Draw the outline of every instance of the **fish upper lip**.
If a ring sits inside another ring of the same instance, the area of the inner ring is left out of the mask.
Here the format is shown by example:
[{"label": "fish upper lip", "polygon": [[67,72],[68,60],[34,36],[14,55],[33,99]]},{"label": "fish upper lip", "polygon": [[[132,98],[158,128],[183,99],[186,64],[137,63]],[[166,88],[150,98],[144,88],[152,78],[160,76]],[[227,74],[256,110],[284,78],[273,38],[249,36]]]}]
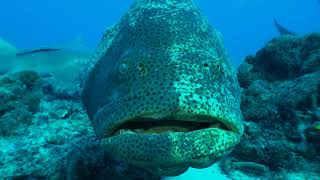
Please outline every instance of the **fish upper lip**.
[{"label": "fish upper lip", "polygon": [[[136,112],[134,116],[128,117],[122,117],[121,119],[117,119],[115,123],[109,123],[103,124],[102,128],[98,129],[98,133],[100,134],[100,138],[108,138],[114,136],[114,133],[124,124],[128,122],[133,121],[140,122],[139,119],[149,118],[153,121],[158,121],[161,119],[170,119],[170,117],[174,117],[184,115],[186,115],[190,118],[186,119],[171,118],[171,120],[182,121],[188,121],[199,122],[196,120],[192,120],[191,118],[202,116],[207,116],[207,121],[212,122],[208,120],[213,120],[213,122],[219,121],[221,123],[226,126],[229,131],[238,134],[242,134],[242,128],[237,125],[236,120],[232,121],[217,115],[211,114],[188,114],[188,112],[183,112],[178,109],[180,108],[175,108],[165,112]],[[102,122],[108,114],[109,115],[114,111],[121,106],[125,106],[125,103],[131,102],[136,100],[141,97],[137,97],[133,100],[127,100],[115,103],[114,102],[103,105],[98,112],[94,116],[95,121]],[[159,94],[153,95],[158,96]]]},{"label": "fish upper lip", "polygon": [[[148,132],[152,135],[157,135],[163,133],[186,132],[194,131],[204,129],[212,128],[216,128],[227,131],[235,132],[235,128],[231,125],[226,124],[224,120],[220,118],[212,116],[200,116],[208,118],[204,120],[197,120],[197,114],[187,119],[179,119],[174,117],[166,116],[160,118],[156,118],[140,116],[134,117],[112,127],[110,131],[107,133],[105,138],[113,137],[121,134],[121,130],[134,133],[143,134],[147,134],[143,132]],[[161,132],[152,132],[152,130],[156,131],[156,129],[162,129],[168,129]]]}]

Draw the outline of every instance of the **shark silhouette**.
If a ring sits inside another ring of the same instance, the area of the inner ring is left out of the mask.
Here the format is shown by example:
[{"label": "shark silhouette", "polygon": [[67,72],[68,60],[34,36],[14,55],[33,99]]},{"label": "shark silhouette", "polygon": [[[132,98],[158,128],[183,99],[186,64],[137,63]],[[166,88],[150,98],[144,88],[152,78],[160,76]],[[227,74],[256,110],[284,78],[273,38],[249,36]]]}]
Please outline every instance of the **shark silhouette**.
[{"label": "shark silhouette", "polygon": [[49,48],[50,46],[43,48],[37,48],[29,50],[20,50],[13,45],[3,39],[0,38],[0,75],[8,73],[12,73],[24,70],[30,70],[38,72],[41,75],[46,75],[54,76],[58,80],[65,83],[73,83],[74,80],[78,78],[77,76],[81,71],[84,66],[91,56],[91,50],[79,42],[74,42],[62,44],[58,45],[59,48]]},{"label": "shark silhouette", "polygon": [[280,35],[297,35],[296,33],[290,30],[289,30],[279,23],[276,19],[275,17],[274,20],[274,24],[276,28]]}]

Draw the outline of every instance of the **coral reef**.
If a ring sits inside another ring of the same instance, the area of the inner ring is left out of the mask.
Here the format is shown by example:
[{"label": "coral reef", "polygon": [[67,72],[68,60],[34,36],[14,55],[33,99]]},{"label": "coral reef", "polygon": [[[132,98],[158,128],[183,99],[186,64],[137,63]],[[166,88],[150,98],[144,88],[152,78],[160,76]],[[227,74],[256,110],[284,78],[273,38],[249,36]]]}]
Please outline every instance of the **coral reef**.
[{"label": "coral reef", "polygon": [[317,161],[320,155],[319,142],[319,125],[320,89],[320,34],[314,33],[302,37],[296,36],[281,36],[272,40],[254,56],[247,57],[245,61],[239,68],[238,75],[239,82],[242,89],[242,102],[241,107],[245,121],[245,132],[239,147],[235,150],[232,156],[239,161],[247,161],[261,164],[269,168],[272,172],[305,170],[311,173],[320,166]]},{"label": "coral reef", "polygon": [[[151,175],[142,170],[117,161],[110,157],[107,152],[103,151],[98,145],[91,125],[86,115],[82,109],[82,105],[77,97],[69,98],[68,94],[60,96],[51,92],[56,92],[56,90],[50,91],[45,91],[46,85],[55,81],[50,81],[42,82],[48,79],[39,77],[37,73],[30,71],[25,71],[15,74],[10,74],[0,79],[0,96],[1,106],[0,127],[1,131],[0,142],[0,179],[73,179],[103,179],[107,177],[113,179],[159,179],[159,177]],[[55,84],[50,84],[51,87],[56,88]]]},{"label": "coral reef", "polygon": [[23,71],[21,72],[3,77],[0,80],[0,136],[8,136],[16,134],[20,132],[21,134],[25,130],[26,125],[30,125],[32,121],[33,114],[37,112],[40,101],[42,97],[41,88],[41,80],[38,74],[34,72],[30,71]]}]

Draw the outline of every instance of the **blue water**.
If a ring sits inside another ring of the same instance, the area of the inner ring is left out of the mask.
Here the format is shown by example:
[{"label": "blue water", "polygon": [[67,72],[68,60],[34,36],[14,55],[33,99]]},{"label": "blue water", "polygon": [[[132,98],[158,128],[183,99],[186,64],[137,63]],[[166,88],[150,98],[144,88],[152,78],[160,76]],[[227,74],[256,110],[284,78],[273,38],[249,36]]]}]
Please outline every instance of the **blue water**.
[{"label": "blue water", "polygon": [[[97,44],[106,28],[116,23],[129,7],[133,0],[123,0],[119,1],[105,0],[97,0],[93,1],[81,0],[30,0],[26,1],[16,0],[1,1],[0,6],[0,36],[19,48],[34,48],[38,46],[49,44],[53,42],[66,42],[78,37],[82,37],[87,46],[94,48]],[[197,3],[214,26],[223,33],[227,49],[231,57],[234,64],[238,65],[246,55],[255,53],[260,47],[277,34],[276,30],[273,25],[273,17],[276,17],[281,24],[294,31],[301,34],[311,32],[320,31],[320,3],[316,0],[227,0],[223,1],[219,0],[196,0]]]}]

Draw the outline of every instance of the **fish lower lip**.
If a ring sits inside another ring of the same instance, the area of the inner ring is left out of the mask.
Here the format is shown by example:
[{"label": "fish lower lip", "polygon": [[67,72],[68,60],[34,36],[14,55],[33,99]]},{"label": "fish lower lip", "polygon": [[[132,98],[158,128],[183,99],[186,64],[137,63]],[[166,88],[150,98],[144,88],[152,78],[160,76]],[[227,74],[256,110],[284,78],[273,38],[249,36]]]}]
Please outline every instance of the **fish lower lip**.
[{"label": "fish lower lip", "polygon": [[[228,131],[213,127],[190,132],[151,134],[141,134],[126,130],[122,130],[121,134],[102,139],[101,144],[104,148],[109,149],[113,156],[127,161],[138,166],[145,168],[162,168],[167,169],[171,167],[185,167],[204,168],[209,166],[221,156],[230,152],[235,145],[239,143],[240,137],[236,132]],[[176,174],[170,174],[170,176],[176,176]]]},{"label": "fish lower lip", "polygon": [[130,134],[134,133],[143,134],[157,134],[166,133],[185,132],[189,132],[204,129],[211,128],[215,128],[223,130],[231,130],[225,125],[220,121],[206,122],[195,122],[191,121],[171,120],[157,120],[149,121],[143,120],[145,121],[138,120],[140,121],[130,121],[123,124],[110,134],[112,135],[110,136],[115,136],[123,134]]}]

